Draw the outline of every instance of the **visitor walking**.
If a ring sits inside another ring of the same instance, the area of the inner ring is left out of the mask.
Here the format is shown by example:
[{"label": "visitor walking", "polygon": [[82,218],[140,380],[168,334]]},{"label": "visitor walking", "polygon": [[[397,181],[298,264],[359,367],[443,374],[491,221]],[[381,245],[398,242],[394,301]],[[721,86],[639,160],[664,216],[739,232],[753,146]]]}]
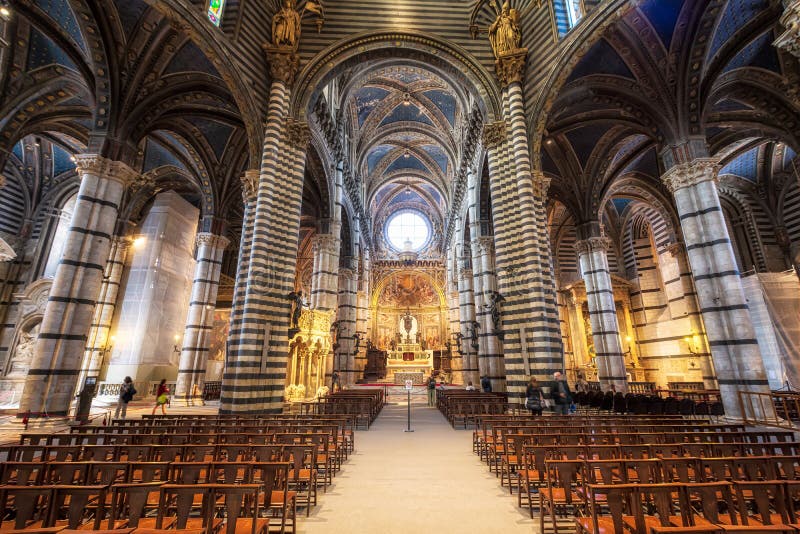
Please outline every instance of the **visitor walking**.
[{"label": "visitor walking", "polygon": [[162,379],[158,387],[156,394],[156,404],[151,412],[154,416],[156,411],[159,406],[161,407],[162,415],[166,415],[166,405],[169,401],[169,394],[170,392],[168,387],[166,384],[166,379]]},{"label": "visitor walking", "polygon": [[436,385],[436,381],[432,374],[428,379],[427,386],[428,402],[428,406],[435,406]]},{"label": "visitor walking", "polygon": [[130,376],[126,376],[120,388],[119,397],[115,412],[114,418],[118,420],[121,412],[121,418],[125,420],[126,416],[128,403],[132,400],[134,396],[137,392],[134,387],[132,380]]},{"label": "visitor walking", "polygon": [[332,378],[331,393],[335,393],[337,390],[341,388],[340,383],[340,375],[338,371],[339,370],[334,370],[332,374]]},{"label": "visitor walking", "polygon": [[535,377],[531,377],[526,389],[526,408],[530,411],[532,415],[542,416],[543,407],[543,394],[541,388],[539,387],[537,379]]},{"label": "visitor walking", "polygon": [[572,397],[571,392],[565,378],[561,372],[555,372],[553,376],[554,380],[554,384],[552,390],[552,396],[554,403],[554,411],[556,415],[568,415]]}]

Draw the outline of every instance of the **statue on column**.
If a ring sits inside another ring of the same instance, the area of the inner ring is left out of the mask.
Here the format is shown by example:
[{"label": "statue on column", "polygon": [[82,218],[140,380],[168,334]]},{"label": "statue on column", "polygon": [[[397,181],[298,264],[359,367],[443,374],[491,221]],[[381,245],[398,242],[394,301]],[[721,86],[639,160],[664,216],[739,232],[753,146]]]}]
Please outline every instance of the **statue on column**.
[{"label": "statue on column", "polygon": [[[516,9],[510,8],[508,0],[503,3],[501,10],[497,13],[497,17],[488,30],[489,38],[495,57],[499,58],[504,54],[519,49],[521,40],[521,32],[519,26],[519,13]],[[494,1],[491,3],[497,12],[496,4]]]},{"label": "statue on column", "polygon": [[295,9],[294,0],[283,0],[281,9],[273,16],[272,25],[272,44],[276,47],[284,47],[296,50],[298,45],[301,31],[300,15]]},{"label": "statue on column", "polygon": [[490,298],[490,303],[484,306],[490,311],[494,333],[499,337],[501,337],[500,325],[501,315],[500,304],[506,300],[498,291],[492,291]]},{"label": "statue on column", "polygon": [[355,344],[354,343],[354,348],[353,355],[357,355],[359,351],[361,341],[362,337],[360,332],[356,332],[353,337]]},{"label": "statue on column", "polygon": [[299,322],[302,311],[304,304],[302,291],[294,292],[289,293],[288,298],[293,301],[293,309],[291,317],[290,328],[299,328]]},{"label": "statue on column", "polygon": [[477,321],[473,321],[469,327],[468,327],[470,335],[472,349],[478,352],[479,348],[478,331],[480,329],[480,325]]}]

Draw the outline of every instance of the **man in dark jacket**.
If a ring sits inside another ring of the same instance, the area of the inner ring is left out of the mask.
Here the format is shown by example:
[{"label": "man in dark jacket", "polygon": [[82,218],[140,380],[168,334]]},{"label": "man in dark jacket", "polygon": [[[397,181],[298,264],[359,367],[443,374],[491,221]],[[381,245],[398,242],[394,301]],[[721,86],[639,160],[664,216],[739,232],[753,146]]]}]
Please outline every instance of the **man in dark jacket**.
[{"label": "man in dark jacket", "polygon": [[554,411],[556,415],[569,415],[569,409],[572,399],[571,392],[567,383],[566,379],[561,372],[555,372],[553,376],[554,380],[553,386],[551,390],[554,403]]},{"label": "man in dark jacket", "polygon": [[482,376],[480,381],[482,390],[484,393],[488,393],[492,392],[492,387],[490,379],[486,376]]}]

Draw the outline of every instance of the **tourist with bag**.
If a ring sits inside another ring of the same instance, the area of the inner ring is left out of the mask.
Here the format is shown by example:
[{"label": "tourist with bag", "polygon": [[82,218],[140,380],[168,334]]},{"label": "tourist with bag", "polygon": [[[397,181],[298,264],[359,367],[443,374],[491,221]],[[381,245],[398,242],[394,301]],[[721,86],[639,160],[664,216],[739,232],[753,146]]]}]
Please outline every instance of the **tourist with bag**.
[{"label": "tourist with bag", "polygon": [[119,397],[115,412],[114,418],[117,419],[121,416],[122,420],[126,418],[128,404],[137,392],[130,376],[126,376],[120,388]]},{"label": "tourist with bag", "polygon": [[526,408],[530,411],[532,415],[536,415],[541,416],[542,414],[544,397],[541,388],[539,387],[537,379],[535,377],[531,377],[526,389]]},{"label": "tourist with bag", "polygon": [[162,411],[162,415],[166,415],[166,405],[169,401],[169,389],[166,383],[166,379],[162,379],[158,387],[156,394],[156,404],[152,411],[152,415],[155,415],[156,409],[160,406]]},{"label": "tourist with bag", "polygon": [[428,380],[427,384],[428,402],[428,406],[435,406],[435,400],[436,380],[432,374]]}]

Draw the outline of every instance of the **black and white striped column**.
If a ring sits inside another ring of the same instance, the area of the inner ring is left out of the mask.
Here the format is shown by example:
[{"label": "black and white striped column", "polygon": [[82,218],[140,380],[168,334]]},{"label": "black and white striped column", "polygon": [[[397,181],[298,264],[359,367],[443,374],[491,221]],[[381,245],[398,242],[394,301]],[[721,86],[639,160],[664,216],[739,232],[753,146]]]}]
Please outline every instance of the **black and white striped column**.
[{"label": "black and white striped column", "polygon": [[[743,390],[769,394],[770,390],[752,322],[716,187],[718,168],[717,160],[709,158],[695,158],[671,166],[662,177],[664,183],[674,196],[704,324],[726,415],[735,418],[743,416],[738,393]],[[749,415],[772,415],[773,410],[771,402],[744,408]]]},{"label": "black and white striped column", "polygon": [[114,230],[120,203],[126,189],[139,175],[124,163],[91,154],[76,155],[78,173],[81,177],[81,183],[70,227],[46,307],[30,370],[27,377],[20,406],[20,414],[28,412],[33,416],[44,415],[66,415],[73,399],[97,300],[101,290],[105,268],[111,247],[111,234]]},{"label": "black and white striped column", "polygon": [[323,311],[331,311],[335,309],[337,301],[338,287],[339,254],[341,247],[341,240],[334,234],[317,234],[312,238],[313,264],[310,303],[311,308]]},{"label": "black and white striped column", "polygon": [[256,170],[247,170],[241,177],[243,204],[243,219],[238,259],[230,319],[232,325],[241,317],[246,289],[248,269],[244,266],[249,265],[253,234],[253,224],[260,171]]},{"label": "black and white striped column", "polygon": [[[340,379],[342,385],[351,385],[355,383],[357,376],[355,346],[355,341],[354,337],[357,331],[357,298],[358,276],[356,270],[349,268],[339,268],[338,305],[337,320],[339,324],[338,348],[335,355],[334,368],[338,368]],[[362,339],[360,345],[364,345],[366,340]]]},{"label": "black and white striped column", "polygon": [[88,338],[84,360],[84,367],[80,376],[80,382],[87,376],[98,376],[101,371],[104,356],[113,344],[110,335],[110,331],[117,303],[117,298],[129,247],[131,242],[129,237],[113,236],[110,255],[106,264],[101,288]]},{"label": "black and white striped column", "polygon": [[[480,370],[478,360],[478,350],[473,347],[473,324],[476,320],[473,287],[473,270],[461,267],[458,271],[458,284],[460,319],[460,331],[462,335],[461,348],[463,354],[462,359],[462,372],[465,383],[472,381],[477,388],[480,380]],[[465,261],[463,257],[459,262],[463,265]]]},{"label": "black and white striped column", "polygon": [[496,329],[493,323],[491,309],[492,298],[497,289],[497,285],[494,266],[494,236],[477,236],[479,222],[471,224],[473,233],[476,234],[471,243],[472,247],[472,260],[474,283],[475,317],[480,325],[478,364],[481,376],[487,376],[492,380],[493,390],[501,391],[501,381],[505,374],[502,343],[498,336],[502,331],[502,321]]},{"label": "black and white striped column", "polygon": [[182,345],[175,393],[174,398],[180,404],[192,405],[202,403],[202,398],[207,364],[212,336],[213,318],[216,307],[217,294],[224,251],[229,242],[227,238],[209,233],[198,233],[196,237],[195,268],[191,295]]},{"label": "black and white striped column", "polygon": [[294,289],[306,151],[309,139],[308,125],[289,116],[289,88],[299,65],[299,58],[289,50],[269,48],[267,54],[273,81],[270,90],[260,173],[253,219],[253,228],[250,253],[239,268],[248,271],[240,315],[232,319],[229,340],[229,355],[223,379],[220,413],[272,413],[282,411],[288,358],[288,334],[293,303],[288,296]]},{"label": "black and white striped column", "polygon": [[615,386],[617,392],[627,393],[627,381],[625,361],[622,349],[613,290],[607,255],[612,242],[606,237],[596,236],[577,241],[575,244],[582,276],[585,283],[586,295],[594,344],[596,353],[595,360],[602,390],[607,390],[611,385]]}]

